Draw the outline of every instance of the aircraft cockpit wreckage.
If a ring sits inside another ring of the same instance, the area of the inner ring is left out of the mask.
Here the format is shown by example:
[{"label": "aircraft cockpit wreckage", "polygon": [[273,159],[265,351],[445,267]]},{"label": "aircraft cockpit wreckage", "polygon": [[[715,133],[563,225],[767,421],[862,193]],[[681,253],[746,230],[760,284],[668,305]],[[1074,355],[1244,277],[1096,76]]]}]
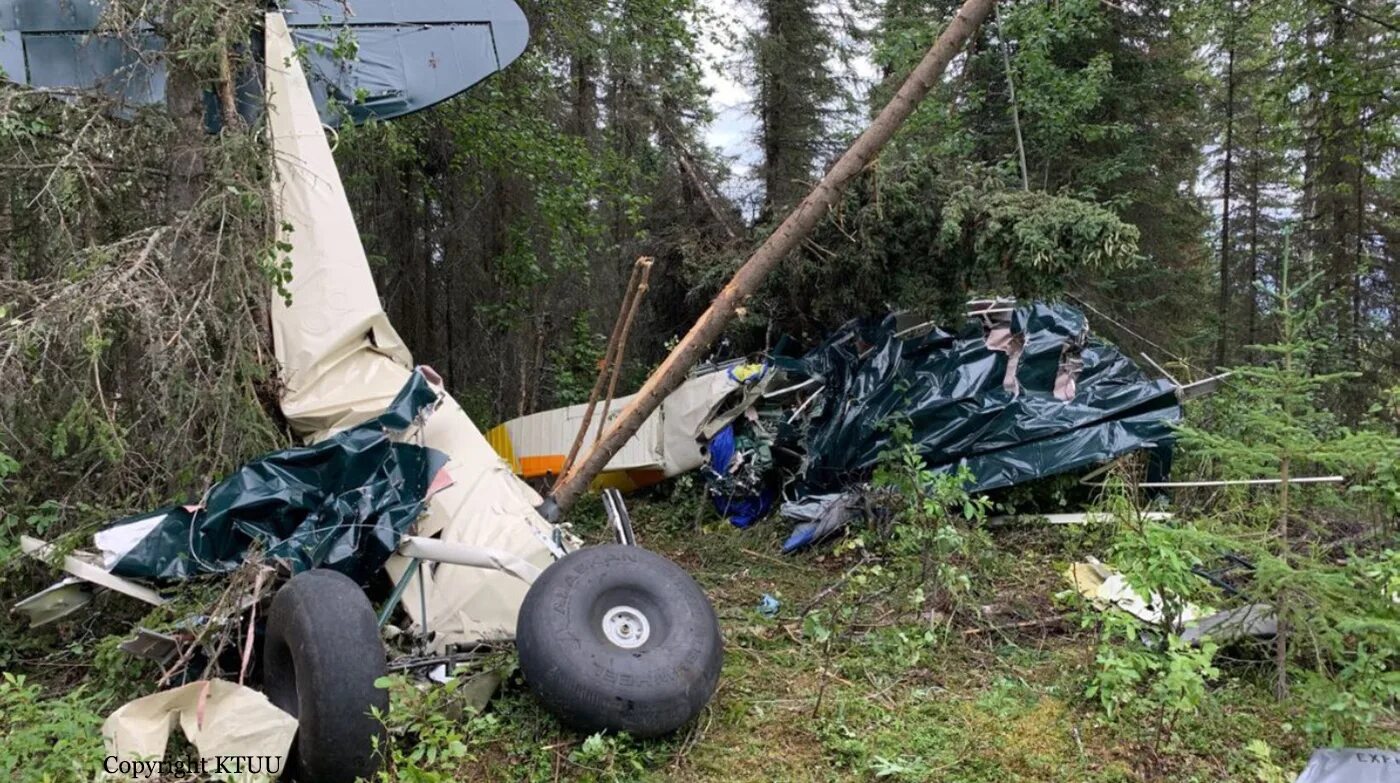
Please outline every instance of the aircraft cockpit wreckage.
[{"label": "aircraft cockpit wreckage", "polygon": [[[281,756],[299,779],[330,783],[373,777],[386,737],[373,709],[387,710],[387,693],[374,683],[392,667],[441,678],[481,644],[515,641],[532,688],[553,712],[577,727],[652,736],[674,730],[699,713],[717,688],[723,650],[713,607],[693,579],[672,562],[635,546],[625,516],[614,516],[621,544],[586,548],[535,512],[542,498],[507,468],[430,368],[417,367],[381,307],[324,127],[344,122],[396,117],[443,101],[507,66],[525,50],[529,30],[523,12],[509,0],[368,2],[352,4],[293,0],[268,13],[253,50],[262,52],[260,73],[244,74],[237,97],[240,114],[264,121],[275,169],[276,210],[291,248],[290,299],[272,295],[272,332],[283,390],[280,409],[304,445],[256,459],[193,502],[120,520],[96,534],[93,550],[58,556],[45,541],[25,539],[25,551],[60,565],[68,577],[19,606],[37,624],[80,611],[96,589],[113,590],[154,605],[165,604],[186,578],[227,573],[253,559],[265,565],[234,610],[189,620],[185,634],[139,631],[125,649],[160,661],[170,680],[187,684],[129,703],[110,716],[103,730],[111,752],[124,760],[162,758],[175,716],[203,716],[183,723],[202,755]],[[0,65],[9,78],[42,89],[101,89],[132,107],[162,101],[167,78],[159,56],[139,56],[101,31],[105,3],[0,0]],[[214,625],[242,640],[236,662],[205,661],[196,643]],[[388,662],[382,631],[395,622],[418,655]],[[355,59],[342,63],[325,44],[348,27],[358,41]],[[382,570],[393,591],[377,612],[362,588]],[[143,36],[147,55],[162,50],[153,28],[138,22],[124,33]],[[204,670],[246,683],[256,673],[263,694],[221,679],[201,680]]]},{"label": "aircraft cockpit wreckage", "polygon": [[[280,408],[300,445],[251,461],[192,501],[115,521],[96,534],[90,549],[61,554],[45,541],[25,539],[24,550],[66,571],[63,580],[18,605],[36,625],[80,612],[99,588],[161,607],[193,577],[240,574],[239,597],[222,611],[188,619],[175,634],[140,629],[123,649],[159,661],[173,687],[130,703],[111,714],[103,731],[112,753],[124,759],[161,758],[176,716],[203,755],[279,755],[301,780],[335,783],[374,776],[385,737],[374,711],[387,709],[387,693],[375,681],[394,669],[442,682],[482,646],[514,642],[528,686],[562,720],[587,731],[618,730],[644,737],[666,734],[693,719],[715,694],[723,643],[713,607],[694,580],[678,566],[639,547],[619,491],[702,470],[717,509],[741,527],[776,512],[797,523],[784,549],[794,551],[835,534],[863,512],[865,485],[897,419],[933,470],[965,470],[980,491],[1086,467],[1143,449],[1165,471],[1181,398],[1197,390],[1150,378],[1120,351],[1091,337],[1084,315],[1066,305],[971,302],[966,324],[949,333],[903,315],[848,324],[818,345],[694,369],[587,481],[601,488],[617,544],[586,547],[555,521],[556,511],[528,482],[564,474],[599,438],[588,435],[592,404],[536,414],[502,424],[483,435],[428,367],[418,367],[381,307],[325,128],[400,116],[441,102],[511,64],[527,47],[527,19],[511,0],[354,2],[287,0],[271,11],[249,47],[260,67],[238,76],[237,112],[264,125],[274,167],[276,211],[291,249],[290,297],[271,296],[272,337],[282,386]],[[0,0],[0,67],[9,79],[41,89],[100,89],[131,108],[164,101],[166,78],[157,28],[137,20],[123,33],[140,38],[145,57],[108,35],[99,1]],[[335,38],[348,28],[358,45],[349,61],[333,55]],[[230,657],[200,649],[214,636],[237,639]],[[365,591],[375,580],[390,589],[377,608]]]}]

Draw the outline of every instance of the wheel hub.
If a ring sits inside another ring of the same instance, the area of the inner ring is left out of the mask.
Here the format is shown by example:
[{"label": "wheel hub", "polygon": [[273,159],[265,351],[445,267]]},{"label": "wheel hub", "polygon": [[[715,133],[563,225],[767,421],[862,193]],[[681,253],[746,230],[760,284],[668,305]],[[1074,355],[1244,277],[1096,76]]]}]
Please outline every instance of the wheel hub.
[{"label": "wheel hub", "polygon": [[649,639],[650,627],[647,618],[641,611],[629,606],[616,606],[607,611],[602,620],[602,630],[608,641],[621,648],[632,649],[642,646]]}]

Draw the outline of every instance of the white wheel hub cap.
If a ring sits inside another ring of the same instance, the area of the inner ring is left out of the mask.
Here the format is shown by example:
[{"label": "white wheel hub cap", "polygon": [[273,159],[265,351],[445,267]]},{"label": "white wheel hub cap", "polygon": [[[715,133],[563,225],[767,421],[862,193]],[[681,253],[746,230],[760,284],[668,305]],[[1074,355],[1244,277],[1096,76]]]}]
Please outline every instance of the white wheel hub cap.
[{"label": "white wheel hub cap", "polygon": [[604,615],[602,622],[602,629],[606,638],[615,645],[627,649],[632,649],[642,646],[648,639],[650,630],[648,621],[645,615],[637,609],[627,606],[615,606]]}]

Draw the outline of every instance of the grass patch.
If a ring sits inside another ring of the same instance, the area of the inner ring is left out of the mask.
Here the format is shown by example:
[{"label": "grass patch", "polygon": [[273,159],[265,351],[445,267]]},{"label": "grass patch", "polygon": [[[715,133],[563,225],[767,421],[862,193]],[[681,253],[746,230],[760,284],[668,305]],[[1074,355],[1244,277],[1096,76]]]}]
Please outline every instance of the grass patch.
[{"label": "grass patch", "polygon": [[[1093,670],[1097,635],[1072,620],[1020,626],[1011,621],[1054,617],[1065,612],[1051,597],[1064,588],[1059,573],[1086,548],[1084,532],[1017,527],[994,535],[965,617],[905,612],[897,591],[876,591],[842,580],[859,561],[857,553],[829,547],[787,558],[776,553],[785,529],[773,521],[741,532],[699,509],[690,497],[633,502],[633,513],[641,543],[674,559],[694,574],[715,603],[726,642],[724,674],[716,698],[696,722],[670,738],[643,742],[620,736],[584,736],[564,728],[532,699],[508,655],[495,664],[510,673],[486,712],[472,715],[449,690],[422,692],[403,684],[395,691],[395,765],[386,778],[417,783],[471,779],[525,781],[945,781],[979,783],[1061,780],[1109,783],[1154,777],[1178,782],[1255,781],[1266,767],[1293,779],[1312,750],[1296,729],[1300,707],[1273,701],[1265,666],[1245,654],[1225,661],[1227,671],[1149,764],[1135,723],[1110,717],[1082,694]],[[0,691],[5,715],[0,717],[0,759],[27,779],[76,780],[72,772],[100,765],[99,720],[126,695],[121,683],[143,692],[151,680],[106,651],[110,641],[90,642],[79,657],[61,649],[73,640],[45,635],[51,656],[39,657],[32,641],[14,649],[6,667],[28,676]],[[1382,747],[1397,744],[1396,726],[1378,726],[1369,738]],[[765,592],[782,601],[777,617],[762,617],[756,607]],[[591,540],[605,540],[607,531],[589,522],[578,525]],[[85,664],[73,670],[44,665],[66,660]],[[813,616],[828,627],[825,640],[814,632]],[[99,760],[84,767],[70,762],[90,756]],[[41,749],[64,748],[61,759]]]}]

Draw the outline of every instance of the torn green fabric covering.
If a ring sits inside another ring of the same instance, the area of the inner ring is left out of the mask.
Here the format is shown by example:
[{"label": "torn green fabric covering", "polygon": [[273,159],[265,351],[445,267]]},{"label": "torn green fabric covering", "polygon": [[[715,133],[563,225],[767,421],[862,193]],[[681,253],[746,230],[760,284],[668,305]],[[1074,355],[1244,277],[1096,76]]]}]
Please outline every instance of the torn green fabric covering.
[{"label": "torn green fabric covering", "polygon": [[117,554],[110,571],[120,576],[168,581],[185,579],[197,574],[227,572],[239,566],[254,545],[268,558],[286,562],[294,573],[318,567],[334,569],[362,583],[382,567],[422,511],[436,476],[448,460],[443,453],[413,444],[394,442],[390,436],[408,429],[437,403],[439,395],[419,368],[381,416],[310,446],[289,448],[252,461],[210,489],[197,509],[177,506],[120,520],[103,532],[109,535],[121,527],[155,523],[135,544]]},{"label": "torn green fabric covering", "polygon": [[[1013,389],[1006,388],[1011,353],[990,346],[985,325],[972,320],[956,336],[937,330],[921,337],[897,338],[893,317],[877,324],[852,322],[801,358],[776,358],[773,363],[792,379],[820,377],[825,389],[799,437],[805,460],[796,482],[799,497],[842,489],[867,477],[891,442],[891,427],[900,422],[908,425],[913,444],[935,470],[952,472],[965,463],[975,477],[969,491],[985,491],[1100,463],[1137,449],[1169,450],[1173,425],[1182,415],[1175,388],[1169,381],[1150,379],[1115,347],[1089,337],[1085,316],[1067,305],[1037,304],[1015,310],[1009,325],[1010,337],[1021,342]],[[1055,397],[1056,380],[1064,357],[1081,359],[1068,400]]]}]

